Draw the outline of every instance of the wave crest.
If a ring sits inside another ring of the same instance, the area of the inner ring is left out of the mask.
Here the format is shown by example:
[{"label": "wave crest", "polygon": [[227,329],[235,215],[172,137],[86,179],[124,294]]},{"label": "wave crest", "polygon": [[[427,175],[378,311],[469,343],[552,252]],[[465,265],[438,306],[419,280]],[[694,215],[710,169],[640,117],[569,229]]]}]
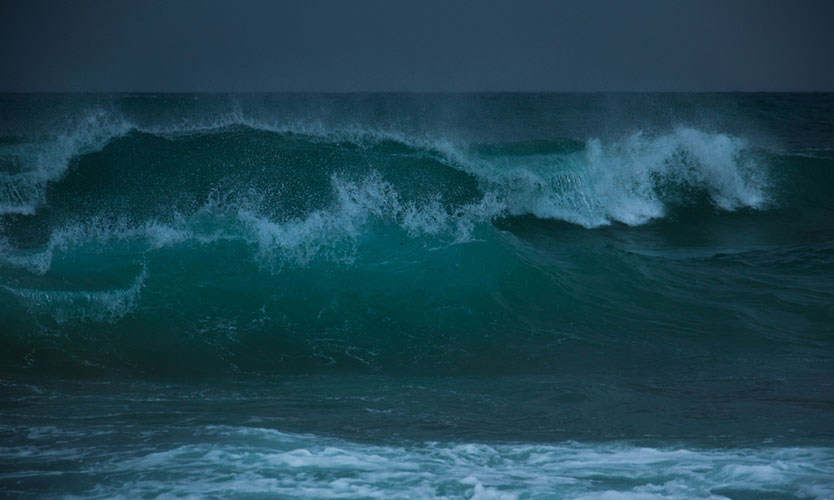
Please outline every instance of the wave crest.
[{"label": "wave crest", "polygon": [[0,145],[0,215],[10,214],[33,215],[39,206],[45,202],[45,192],[48,184],[58,180],[64,175],[69,167],[71,159],[79,155],[100,150],[114,138],[122,136],[134,127],[118,115],[103,109],[97,108],[87,110],[76,115],[62,124],[59,130],[33,136],[24,141],[18,141]]},{"label": "wave crest", "polygon": [[[90,110],[68,122],[67,131],[32,142],[14,142],[1,145],[0,158],[5,168],[0,169],[0,214],[33,215],[45,201],[46,185],[61,179],[74,157],[101,149],[111,141],[133,130],[175,140],[208,134],[240,133],[229,128],[239,127],[278,134],[299,136],[301,141],[323,142],[336,147],[362,147],[396,144],[407,148],[371,148],[365,152],[368,163],[395,162],[398,156],[428,156],[476,177],[484,196],[492,197],[505,207],[506,215],[530,214],[539,218],[563,220],[590,228],[617,222],[636,226],[667,215],[672,208],[688,203],[692,196],[702,196],[720,210],[764,207],[768,200],[768,171],[745,139],[721,133],[711,133],[691,128],[679,128],[667,134],[652,136],[639,132],[615,142],[591,139],[568,148],[537,151],[536,144],[515,150],[498,147],[485,148],[444,137],[383,128],[378,129],[355,126],[330,127],[317,123],[254,120],[239,111],[205,120],[181,120],[162,125],[136,125],[118,114],[103,110]],[[406,214],[413,224],[433,226],[426,205],[419,212],[407,208],[408,201],[400,197],[396,211]],[[246,168],[247,158],[230,158],[231,165]],[[328,165],[336,173],[345,166]]]},{"label": "wave crest", "polygon": [[405,199],[392,185],[375,172],[365,178],[351,179],[335,174],[330,179],[335,201],[328,207],[313,211],[304,216],[281,220],[266,215],[267,210],[249,199],[213,199],[195,213],[188,215],[177,214],[168,220],[151,220],[138,224],[122,219],[111,220],[95,217],[66,225],[52,233],[44,249],[33,251],[17,249],[6,240],[0,239],[0,265],[21,268],[38,275],[45,275],[51,268],[56,254],[69,252],[89,244],[105,245],[117,242],[139,242],[141,246],[131,249],[133,253],[142,253],[180,244],[208,244],[220,241],[238,241],[254,247],[258,262],[270,270],[278,272],[284,264],[306,265],[318,255],[334,261],[352,261],[357,247],[371,224],[387,225],[413,239],[428,237],[441,244],[454,244],[472,241],[478,224],[490,221],[504,212],[505,206],[489,193],[477,202],[456,206],[452,212],[437,199],[421,203]]},{"label": "wave crest", "polygon": [[716,207],[729,211],[741,208],[760,208],[766,204],[767,179],[765,169],[748,154],[748,146],[744,140],[724,134],[711,134],[693,129],[680,129],[671,134],[655,137],[637,133],[620,142],[604,143],[597,139],[589,140],[583,150],[574,153],[535,155],[524,157],[463,159],[464,168],[473,173],[506,204],[508,212],[513,215],[530,214],[539,218],[563,220],[590,228],[617,221],[629,225],[639,225],[666,215],[670,207],[686,203],[686,193],[703,192]]}]

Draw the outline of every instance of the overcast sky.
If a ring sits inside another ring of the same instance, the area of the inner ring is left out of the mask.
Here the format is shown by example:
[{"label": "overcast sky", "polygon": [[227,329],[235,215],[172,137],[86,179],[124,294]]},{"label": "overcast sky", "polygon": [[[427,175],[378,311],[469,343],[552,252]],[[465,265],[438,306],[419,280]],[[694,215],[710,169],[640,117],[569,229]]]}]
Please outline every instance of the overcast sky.
[{"label": "overcast sky", "polygon": [[0,4],[0,91],[620,91],[834,91],[834,0],[689,0],[463,1],[459,0],[367,1],[244,1],[2,0]]}]

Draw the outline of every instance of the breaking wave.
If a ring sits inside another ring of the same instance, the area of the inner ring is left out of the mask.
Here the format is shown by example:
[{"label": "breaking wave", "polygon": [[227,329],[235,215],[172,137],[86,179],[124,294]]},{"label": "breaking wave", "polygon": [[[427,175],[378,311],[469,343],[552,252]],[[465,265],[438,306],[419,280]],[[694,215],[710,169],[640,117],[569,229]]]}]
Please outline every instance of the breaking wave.
[{"label": "breaking wave", "polygon": [[[150,360],[139,346],[122,347],[117,331],[148,332],[147,343],[164,345],[166,365],[199,344],[209,372],[218,364],[229,370],[347,366],[374,369],[389,367],[492,367],[502,350],[518,350],[517,363],[535,366],[569,342],[582,352],[587,335],[602,344],[623,327],[639,332],[647,314],[666,332],[696,332],[708,328],[710,314],[734,319],[729,334],[778,339],[788,326],[777,312],[762,316],[712,299],[711,292],[722,287],[747,290],[746,304],[758,303],[758,291],[740,267],[729,273],[724,267],[787,252],[799,260],[812,248],[811,270],[827,271],[825,236],[815,236],[830,202],[830,156],[768,149],[742,135],[684,124],[584,137],[536,133],[469,136],[388,120],[344,122],[286,117],[255,118],[242,111],[203,115],[187,112],[187,99],[163,105],[147,113],[121,113],[105,106],[65,112],[46,127],[2,133],[0,158],[0,316],[8,319],[10,343],[25,352],[83,350],[79,358],[142,367]],[[781,290],[778,301],[817,307],[830,292],[823,282],[798,299],[795,291]],[[694,293],[699,297],[688,321],[673,321]],[[786,225],[791,227],[795,248],[780,251]],[[828,310],[814,310],[815,330],[831,316]],[[103,342],[122,358],[92,352]],[[801,210],[821,210],[818,222]],[[547,348],[538,348],[540,335],[548,339]]]}]

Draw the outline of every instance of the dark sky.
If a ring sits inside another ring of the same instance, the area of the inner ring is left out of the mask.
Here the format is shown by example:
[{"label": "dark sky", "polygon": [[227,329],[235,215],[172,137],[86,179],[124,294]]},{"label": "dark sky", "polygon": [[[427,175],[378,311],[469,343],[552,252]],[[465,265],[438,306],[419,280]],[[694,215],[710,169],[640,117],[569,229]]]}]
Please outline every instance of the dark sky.
[{"label": "dark sky", "polygon": [[479,90],[544,91],[834,91],[834,0],[585,0],[567,1],[355,0],[245,1],[1,0],[0,5],[0,91],[475,91]]}]

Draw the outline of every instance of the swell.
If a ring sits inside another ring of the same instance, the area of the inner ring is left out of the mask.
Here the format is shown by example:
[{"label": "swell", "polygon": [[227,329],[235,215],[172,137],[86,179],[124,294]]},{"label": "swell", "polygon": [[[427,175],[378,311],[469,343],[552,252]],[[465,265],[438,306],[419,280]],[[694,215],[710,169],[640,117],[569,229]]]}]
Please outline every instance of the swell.
[{"label": "swell", "polygon": [[[22,360],[39,370],[125,370],[155,373],[305,373],[325,370],[452,373],[566,370],[578,363],[584,367],[655,365],[688,354],[693,362],[739,367],[737,357],[757,352],[759,362],[798,358],[806,368],[824,360],[831,338],[832,313],[834,258],[830,243],[742,246],[731,242],[734,252],[712,246],[668,250],[666,243],[634,245],[634,234],[569,234],[586,230],[571,226],[543,231],[538,222],[527,228],[517,219],[509,230],[500,231],[491,224],[472,228],[448,227],[433,235],[406,220],[364,220],[361,230],[338,218],[322,226],[318,217],[280,226],[247,213],[225,216],[202,213],[173,225],[80,227],[52,240],[52,248],[3,269],[0,314],[4,319],[4,364],[16,367]],[[616,358],[605,354],[616,346]],[[424,231],[418,239],[408,231]]]},{"label": "swell", "polygon": [[[382,128],[263,124],[235,114],[213,121],[141,127],[104,112],[78,119],[72,133],[3,141],[0,231],[0,315],[7,326],[2,338],[6,366],[120,368],[145,372],[303,372],[325,370],[456,372],[549,370],[583,361],[587,366],[649,362],[681,352],[725,362],[754,345],[769,357],[787,349],[799,358],[812,352],[801,343],[830,344],[832,263],[830,211],[831,157],[827,151],[782,153],[755,147],[740,136],[676,126],[662,133],[632,132],[615,139],[535,139],[519,141],[465,142]],[[612,344],[623,355],[618,362],[604,355]]]},{"label": "swell", "polygon": [[[529,214],[541,219],[562,220],[590,228],[617,222],[638,226],[690,206],[727,211],[766,207],[772,197],[765,154],[747,149],[743,139],[684,128],[655,138],[636,133],[617,143],[558,141],[466,146],[376,131],[349,129],[313,135],[309,128],[293,132],[218,123],[202,128],[195,125],[145,133],[121,123],[107,135],[94,126],[79,138],[62,141],[61,154],[44,153],[44,158],[61,159],[47,168],[43,157],[28,170],[7,168],[4,202],[8,209],[3,221],[5,248],[53,248],[73,227],[94,225],[103,220],[110,226],[172,226],[179,220],[217,213],[266,230],[261,237],[277,236],[278,247],[305,246],[315,250],[323,233],[331,232],[337,240],[357,232],[368,218],[394,219],[413,236],[457,231],[456,240],[465,240],[472,227],[507,217]],[[8,255],[5,262],[21,262],[20,256]]]}]

